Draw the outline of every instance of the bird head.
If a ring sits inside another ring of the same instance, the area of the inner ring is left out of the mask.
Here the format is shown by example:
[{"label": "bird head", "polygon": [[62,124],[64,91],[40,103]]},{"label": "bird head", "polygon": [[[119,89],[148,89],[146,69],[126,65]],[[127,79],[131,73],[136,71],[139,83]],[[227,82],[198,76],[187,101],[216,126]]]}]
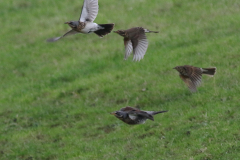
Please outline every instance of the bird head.
[{"label": "bird head", "polygon": [[186,66],[185,68],[186,64],[185,66],[177,66],[172,69],[176,69],[179,73],[183,75],[188,76],[187,71],[188,73]]},{"label": "bird head", "polygon": [[113,32],[116,33],[124,37],[126,34],[127,33],[123,30],[118,30]]},{"label": "bird head", "polygon": [[177,69],[175,70],[180,71],[180,66],[177,66],[172,69]]},{"label": "bird head", "polygon": [[64,23],[67,24],[72,28],[77,28],[78,24],[78,21],[69,21]]},{"label": "bird head", "polygon": [[120,112],[116,111],[114,112],[110,113],[118,118],[124,117],[123,116]]},{"label": "bird head", "polygon": [[120,111],[116,111],[114,112],[110,113],[121,120],[127,117],[127,113]]}]

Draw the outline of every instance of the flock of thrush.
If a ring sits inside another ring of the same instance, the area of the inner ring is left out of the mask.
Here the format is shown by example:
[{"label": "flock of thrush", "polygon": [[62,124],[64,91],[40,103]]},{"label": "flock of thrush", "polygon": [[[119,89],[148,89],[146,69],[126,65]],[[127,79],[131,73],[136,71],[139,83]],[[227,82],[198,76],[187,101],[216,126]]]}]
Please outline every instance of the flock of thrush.
[{"label": "flock of thrush", "polygon": [[[96,34],[100,37],[102,37],[110,33],[114,27],[114,23],[106,24],[98,24],[93,22],[96,17],[98,13],[98,0],[84,0],[84,2],[79,20],[77,21],[69,21],[64,24],[68,24],[72,29],[63,35],[59,37],[53,38],[46,40],[49,42],[54,42],[66,36],[75,34],[82,33],[86,34],[94,32]],[[116,33],[123,37],[124,37],[125,53],[125,61],[133,51],[133,60],[140,61],[144,56],[147,50],[148,46],[148,42],[145,33],[159,33],[156,31],[151,31],[147,29],[140,27],[136,27],[125,30],[113,31]],[[207,75],[212,76],[216,73],[216,67],[210,68],[200,68],[188,65],[178,66],[172,68],[177,70],[181,79],[183,80],[191,92],[196,92],[198,87],[201,83],[201,77],[203,73]],[[146,123],[144,122],[148,119],[154,121],[153,115],[160,113],[166,112],[168,111],[157,111],[159,112],[151,111],[146,111],[140,110],[136,108],[130,107],[125,107],[118,111],[111,113],[124,122],[130,125]]]}]

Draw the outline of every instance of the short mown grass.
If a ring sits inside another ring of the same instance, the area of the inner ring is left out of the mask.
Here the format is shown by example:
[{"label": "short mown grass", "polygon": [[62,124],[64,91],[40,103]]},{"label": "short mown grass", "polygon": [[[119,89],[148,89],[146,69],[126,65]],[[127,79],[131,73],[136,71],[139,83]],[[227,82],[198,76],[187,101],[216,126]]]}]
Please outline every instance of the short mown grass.
[{"label": "short mown grass", "polygon": [[[157,34],[147,34],[149,45],[145,58],[139,62],[132,62],[132,55],[127,61],[123,60],[124,54],[123,38],[113,32],[102,39],[93,34],[87,35],[81,34],[70,36],[53,43],[45,43],[46,39],[61,35],[70,29],[64,22],[79,19],[82,1],[36,1],[10,0],[0,2],[1,25],[0,38],[1,50],[0,77],[1,81],[0,104],[0,159],[39,159],[43,160],[62,159],[87,159],[91,160],[108,159],[130,160],[139,159],[187,159],[191,160],[230,159],[239,159],[240,155],[239,99],[240,95],[240,69],[239,65],[240,57],[240,2],[233,0],[184,0],[180,1],[154,0],[123,0],[119,1],[99,0],[99,13],[95,21],[97,23],[115,23],[115,30],[140,26],[161,32]],[[217,73],[213,78],[206,76],[201,77],[203,82],[197,93],[191,94],[176,72],[173,67],[186,64],[201,67],[217,67]],[[129,126],[108,113],[126,106],[138,107],[144,110],[168,110],[167,113],[156,115],[154,121],[147,121],[144,125]]]}]

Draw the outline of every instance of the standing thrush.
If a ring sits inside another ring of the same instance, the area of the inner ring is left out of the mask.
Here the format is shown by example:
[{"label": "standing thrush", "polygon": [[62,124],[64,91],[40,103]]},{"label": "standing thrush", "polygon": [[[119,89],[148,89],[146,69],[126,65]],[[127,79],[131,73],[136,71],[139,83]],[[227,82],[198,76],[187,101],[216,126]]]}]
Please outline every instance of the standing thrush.
[{"label": "standing thrush", "polygon": [[108,24],[97,24],[93,22],[95,19],[98,13],[98,0],[84,0],[84,5],[83,3],[82,11],[80,17],[78,21],[69,21],[64,23],[67,24],[73,29],[63,35],[59,37],[47,39],[49,40],[46,41],[50,42],[54,42],[65,36],[70,35],[76,34],[78,33],[82,33],[86,34],[94,32],[96,34],[100,37],[102,37],[107,34],[111,32],[114,26],[114,23]]},{"label": "standing thrush", "polygon": [[129,29],[125,30],[121,30],[115,31],[114,32],[119,34],[120,35],[124,37],[125,53],[125,61],[131,53],[133,50],[133,60],[140,61],[144,56],[148,47],[148,43],[147,38],[145,34],[145,33],[149,33],[153,32],[154,33],[159,33],[156,31],[151,31],[147,29],[145,29],[141,27],[136,27]]},{"label": "standing thrush", "polygon": [[213,76],[216,72],[216,67],[210,68],[200,68],[192,66],[186,65],[182,66],[177,66],[172,69],[176,69],[179,73],[180,78],[184,81],[192,93],[197,91],[197,85],[198,87],[201,83],[201,80],[202,74],[207,74],[205,75]]},{"label": "standing thrush", "polygon": [[158,112],[152,111],[143,111],[136,108],[130,107],[125,107],[118,111],[113,112],[110,114],[112,114],[119,119],[126,123],[130,125],[143,124],[144,124],[147,119],[154,121],[153,115],[155,115],[159,113],[163,113],[168,111],[156,111]]}]

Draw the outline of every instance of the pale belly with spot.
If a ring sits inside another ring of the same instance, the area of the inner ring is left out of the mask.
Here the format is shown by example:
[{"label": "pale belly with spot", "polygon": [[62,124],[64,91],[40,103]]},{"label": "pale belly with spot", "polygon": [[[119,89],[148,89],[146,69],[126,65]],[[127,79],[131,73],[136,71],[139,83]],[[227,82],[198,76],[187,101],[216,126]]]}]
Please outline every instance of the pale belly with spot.
[{"label": "pale belly with spot", "polygon": [[81,33],[87,34],[98,30],[101,29],[98,27],[101,27],[97,25],[99,24],[93,23],[86,23],[86,24],[85,28],[81,30]]}]

